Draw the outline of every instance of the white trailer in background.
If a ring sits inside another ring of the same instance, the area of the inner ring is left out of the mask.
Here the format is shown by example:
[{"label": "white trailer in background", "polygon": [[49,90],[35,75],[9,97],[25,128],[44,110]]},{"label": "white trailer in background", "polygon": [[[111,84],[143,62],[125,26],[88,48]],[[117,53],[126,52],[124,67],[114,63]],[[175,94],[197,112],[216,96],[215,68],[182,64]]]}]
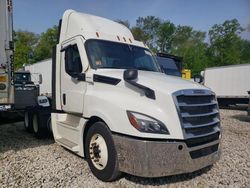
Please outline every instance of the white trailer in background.
[{"label": "white trailer in background", "polygon": [[34,64],[25,66],[25,71],[29,71],[31,74],[31,78],[34,83],[38,83],[41,79],[40,76],[42,76],[42,81],[40,85],[40,94],[48,96],[51,96],[51,89],[52,71],[52,59],[47,59],[42,61],[41,61]]},{"label": "white trailer in background", "polygon": [[36,105],[37,101],[37,95],[38,88],[36,85],[32,84],[29,78],[29,73],[21,71],[17,72],[14,75],[13,58],[14,45],[13,42],[13,17],[12,0],[0,0],[0,106],[1,116],[6,117],[12,117],[14,113],[19,112],[23,110],[27,107]]},{"label": "white trailer in background", "polygon": [[204,70],[203,75],[202,75],[204,79],[203,81],[204,85],[212,90],[216,93],[218,100],[219,104],[223,105],[238,104],[247,104],[249,99],[248,92],[249,90],[250,92],[250,64],[242,64],[238,65],[235,65],[218,67],[208,68]]},{"label": "white trailer in background", "polygon": [[13,25],[12,21],[13,17],[12,10],[12,1],[10,0],[0,0],[0,111],[4,111],[11,108],[11,104],[15,103],[14,102],[14,96],[13,75],[13,46],[14,48],[13,41]]}]

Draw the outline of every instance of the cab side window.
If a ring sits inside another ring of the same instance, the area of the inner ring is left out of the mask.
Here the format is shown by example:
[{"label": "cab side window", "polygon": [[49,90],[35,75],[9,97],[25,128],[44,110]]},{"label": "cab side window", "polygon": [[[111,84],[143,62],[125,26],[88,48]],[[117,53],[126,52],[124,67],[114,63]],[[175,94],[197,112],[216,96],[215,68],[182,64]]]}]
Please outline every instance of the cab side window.
[{"label": "cab side window", "polygon": [[76,44],[74,45],[72,45],[67,48],[66,47],[65,54],[65,69],[68,74],[73,77],[77,75],[82,72],[82,65],[80,56],[78,48]]}]

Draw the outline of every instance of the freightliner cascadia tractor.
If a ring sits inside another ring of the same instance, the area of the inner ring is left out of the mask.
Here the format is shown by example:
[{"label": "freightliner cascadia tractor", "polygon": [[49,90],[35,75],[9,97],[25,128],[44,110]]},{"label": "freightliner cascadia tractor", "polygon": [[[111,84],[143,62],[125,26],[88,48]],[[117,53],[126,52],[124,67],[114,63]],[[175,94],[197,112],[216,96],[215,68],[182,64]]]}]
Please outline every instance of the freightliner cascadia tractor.
[{"label": "freightliner cascadia tractor", "polygon": [[52,109],[51,120],[43,119],[45,113],[51,110],[40,111],[49,105],[42,105],[37,110],[33,108],[30,118],[36,134],[44,134],[46,129],[51,129],[55,140],[59,144],[86,159],[93,174],[102,181],[111,181],[117,178],[123,172],[144,177],[158,177],[192,172],[214,164],[220,157],[220,141],[221,133],[219,111],[215,94],[207,88],[191,81],[187,81],[175,76],[170,76],[163,73],[151,52],[143,43],[135,40],[129,29],[122,25],[107,19],[70,10],[66,10],[60,23],[59,40],[54,50],[52,64]]}]

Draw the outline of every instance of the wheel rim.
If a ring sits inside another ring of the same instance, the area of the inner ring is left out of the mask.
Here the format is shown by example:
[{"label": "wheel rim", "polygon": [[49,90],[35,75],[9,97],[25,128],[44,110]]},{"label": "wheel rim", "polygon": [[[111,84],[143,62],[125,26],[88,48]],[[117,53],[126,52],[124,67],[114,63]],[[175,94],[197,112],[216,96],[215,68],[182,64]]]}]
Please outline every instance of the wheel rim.
[{"label": "wheel rim", "polygon": [[29,124],[28,112],[25,112],[24,117],[24,123],[26,128],[28,128]]},{"label": "wheel rim", "polygon": [[34,115],[33,118],[33,129],[36,134],[38,132],[38,128],[37,115]]},{"label": "wheel rim", "polygon": [[99,134],[94,134],[91,138],[90,142],[89,151],[91,160],[93,164],[98,170],[102,170],[106,167],[108,160],[108,152],[107,145],[103,137]]}]

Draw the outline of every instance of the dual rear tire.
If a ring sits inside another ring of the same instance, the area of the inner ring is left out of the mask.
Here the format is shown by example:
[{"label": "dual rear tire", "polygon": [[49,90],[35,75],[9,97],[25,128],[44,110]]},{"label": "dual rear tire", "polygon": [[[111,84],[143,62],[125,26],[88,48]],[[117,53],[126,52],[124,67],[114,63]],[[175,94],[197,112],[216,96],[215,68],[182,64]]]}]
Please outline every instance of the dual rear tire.
[{"label": "dual rear tire", "polygon": [[30,111],[28,110],[27,109],[24,113],[24,126],[26,131],[30,133],[34,132],[33,131],[32,124],[32,115]]},{"label": "dual rear tire", "polygon": [[48,124],[50,117],[48,112],[44,109],[29,109],[25,111],[24,116],[24,126],[27,132],[32,133],[33,133],[36,138],[43,138],[47,136],[48,136],[49,132]]}]

